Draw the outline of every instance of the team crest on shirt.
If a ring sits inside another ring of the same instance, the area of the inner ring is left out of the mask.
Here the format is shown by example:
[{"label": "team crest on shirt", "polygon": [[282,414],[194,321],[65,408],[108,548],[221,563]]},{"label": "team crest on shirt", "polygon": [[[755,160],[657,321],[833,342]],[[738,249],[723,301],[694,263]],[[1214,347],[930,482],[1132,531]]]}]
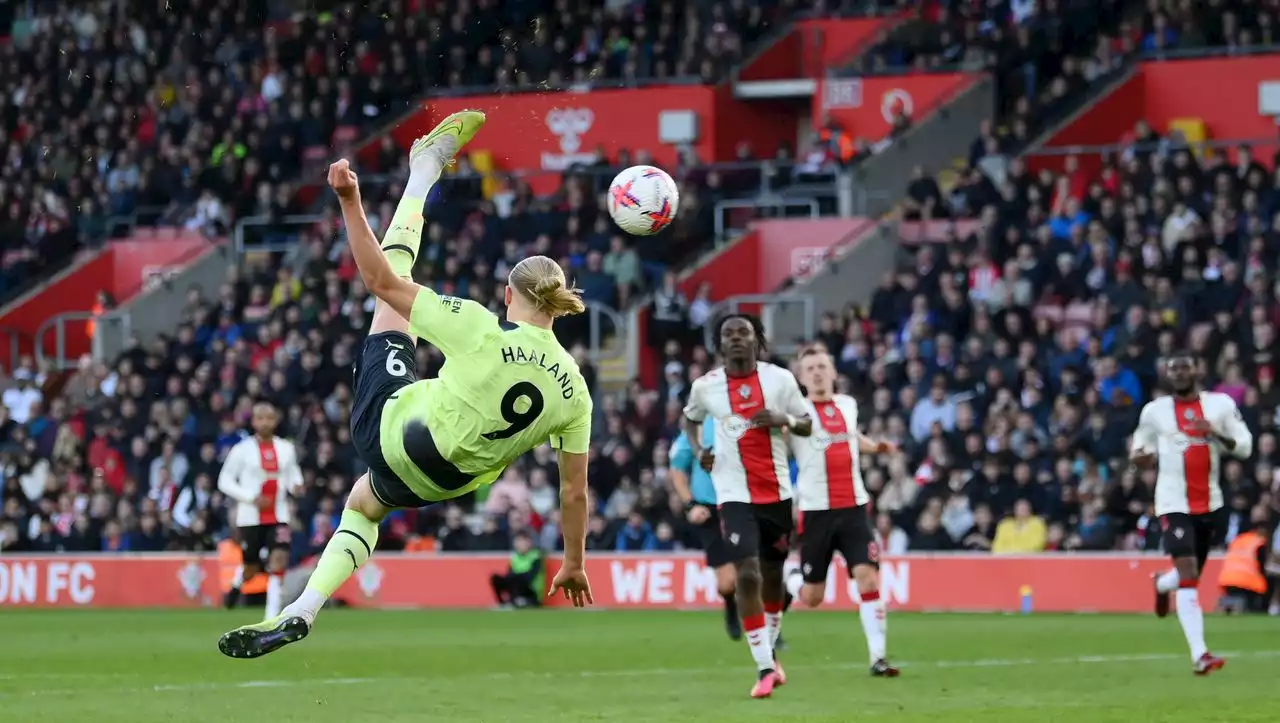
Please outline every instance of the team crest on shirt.
[{"label": "team crest on shirt", "polygon": [[829,418],[834,418],[836,410],[833,406],[827,406],[824,410],[825,416]]},{"label": "team crest on shirt", "polygon": [[751,398],[752,392],[750,386],[745,384],[738,387],[738,393],[741,398],[745,400]]},{"label": "team crest on shirt", "polygon": [[270,450],[265,450],[262,452],[264,461],[268,462],[272,462],[274,459],[274,452]]},{"label": "team crest on shirt", "polygon": [[1185,409],[1184,412],[1184,418],[1188,421],[1192,421],[1196,419],[1196,415],[1193,409]]}]

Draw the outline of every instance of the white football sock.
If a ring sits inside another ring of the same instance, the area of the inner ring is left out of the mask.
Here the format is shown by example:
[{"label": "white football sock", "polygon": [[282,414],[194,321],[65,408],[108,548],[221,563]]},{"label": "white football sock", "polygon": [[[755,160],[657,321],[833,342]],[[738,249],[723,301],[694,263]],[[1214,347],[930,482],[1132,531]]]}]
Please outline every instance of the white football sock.
[{"label": "white football sock", "polygon": [[796,601],[800,600],[801,592],[804,583],[803,576],[797,569],[786,575],[784,583],[787,591]]},{"label": "white football sock", "polygon": [[290,616],[301,616],[310,626],[314,625],[315,618],[327,599],[320,591],[307,587],[297,600],[284,608],[283,614]]},{"label": "white football sock", "polygon": [[1172,592],[1177,589],[1180,582],[1180,577],[1176,568],[1167,571],[1157,576],[1156,581],[1156,588],[1158,592],[1165,593]]},{"label": "white football sock", "polygon": [[781,612],[773,613],[765,612],[766,626],[769,633],[770,649],[775,648],[780,635],[783,613]]},{"label": "white football sock", "polygon": [[1178,589],[1176,594],[1177,608],[1177,615],[1190,649],[1191,657],[1194,662],[1207,652],[1207,648],[1204,638],[1203,616],[1198,596],[1198,590],[1194,588],[1183,587]]},{"label": "white football sock", "polygon": [[277,574],[269,574],[266,593],[265,619],[269,620],[279,615],[281,610],[283,591],[283,575]]},{"label": "white football sock", "polygon": [[744,627],[751,654],[760,671],[770,670],[774,668],[774,656],[772,643],[769,637],[770,629],[763,616],[756,619],[744,619]]},{"label": "white football sock", "polygon": [[861,623],[867,643],[870,662],[873,663],[885,657],[887,640],[887,614],[883,603],[877,592],[873,600],[866,600],[866,594],[860,604],[859,609]]}]

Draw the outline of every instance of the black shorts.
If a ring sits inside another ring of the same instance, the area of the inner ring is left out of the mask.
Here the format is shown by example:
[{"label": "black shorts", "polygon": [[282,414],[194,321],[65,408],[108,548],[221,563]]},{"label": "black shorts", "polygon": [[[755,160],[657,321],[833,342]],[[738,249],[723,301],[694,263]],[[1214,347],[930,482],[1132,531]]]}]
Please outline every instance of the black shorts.
[{"label": "black shorts", "polygon": [[839,552],[844,559],[851,576],[854,566],[868,564],[878,566],[879,550],[872,531],[868,508],[864,506],[802,512],[800,543],[801,569],[805,583],[824,582],[835,552]]},{"label": "black shorts", "polygon": [[734,562],[754,557],[773,562],[786,562],[790,549],[790,536],[793,529],[792,504],[790,500],[764,504],[756,504],[741,502],[728,502],[720,505],[721,535],[726,544],[730,560]]},{"label": "black shorts", "polygon": [[1210,550],[1218,539],[1220,514],[1215,512],[1204,514],[1170,513],[1159,517],[1163,531],[1162,544],[1165,551],[1171,558],[1194,557],[1197,561],[1197,570],[1202,573]]},{"label": "black shorts", "polygon": [[711,514],[705,522],[695,528],[702,548],[705,552],[707,567],[716,568],[732,563],[734,559],[721,533],[721,519],[715,504],[706,504]]},{"label": "black shorts", "polygon": [[381,423],[384,404],[400,390],[418,380],[416,365],[416,346],[411,337],[403,332],[389,331],[368,335],[354,363],[354,383],[350,427],[353,446],[368,467],[374,494],[385,506],[415,508],[430,504],[411,491],[386,462],[382,454],[381,439]]},{"label": "black shorts", "polygon": [[243,563],[250,564],[265,565],[267,554],[277,549],[290,550],[292,541],[292,534],[288,525],[280,524],[270,524],[237,528]]}]

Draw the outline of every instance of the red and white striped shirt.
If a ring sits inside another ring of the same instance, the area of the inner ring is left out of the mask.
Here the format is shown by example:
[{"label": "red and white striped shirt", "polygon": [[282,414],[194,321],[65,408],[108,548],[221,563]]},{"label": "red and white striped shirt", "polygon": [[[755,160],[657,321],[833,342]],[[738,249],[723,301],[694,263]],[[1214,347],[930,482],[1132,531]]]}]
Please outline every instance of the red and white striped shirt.
[{"label": "red and white striped shirt", "polygon": [[1234,401],[1227,395],[1214,392],[1201,392],[1197,399],[1183,402],[1170,395],[1154,400],[1143,406],[1138,426],[1133,435],[1132,448],[1135,452],[1156,453],[1158,468],[1155,496],[1155,510],[1158,516],[1172,513],[1205,514],[1223,507],[1223,498],[1220,482],[1220,465],[1221,445],[1187,428],[1197,420],[1206,419],[1215,431],[1235,441],[1236,445],[1230,455],[1246,460],[1252,453],[1253,438]]},{"label": "red and white striped shirt", "polygon": [[854,399],[845,395],[835,395],[831,401],[806,402],[813,422],[813,431],[809,437],[791,436],[791,448],[798,465],[797,488],[798,507],[802,511],[812,511],[849,508],[867,504],[870,499],[860,472],[857,424],[857,405]]},{"label": "red and white striped shirt", "polygon": [[734,502],[765,504],[792,499],[787,448],[781,430],[752,426],[750,421],[754,415],[765,409],[795,416],[808,415],[809,409],[795,378],[788,370],[760,361],[754,373],[741,377],[729,376],[722,367],[711,371],[693,382],[684,412],[687,418],[700,423],[709,416],[716,420],[714,445],[702,440],[716,454],[711,476],[719,503]]},{"label": "red and white striped shirt", "polygon": [[[218,489],[236,502],[233,523],[236,527],[252,527],[262,525],[289,524],[291,520],[287,493],[298,493],[304,484],[294,444],[276,436],[269,442],[263,442],[253,435],[240,441],[228,452],[218,479]],[[255,503],[261,497],[271,501],[265,509],[259,509]]]}]

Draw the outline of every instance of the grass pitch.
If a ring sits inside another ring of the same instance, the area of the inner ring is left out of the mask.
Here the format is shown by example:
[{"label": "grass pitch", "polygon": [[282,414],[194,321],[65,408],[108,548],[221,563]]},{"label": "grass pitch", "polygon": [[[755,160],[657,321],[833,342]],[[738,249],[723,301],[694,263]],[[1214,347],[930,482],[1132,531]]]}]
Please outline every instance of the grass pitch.
[{"label": "grass pitch", "polygon": [[1206,626],[1211,648],[1230,659],[1226,669],[1206,679],[1195,679],[1176,619],[1116,616],[889,615],[890,653],[903,667],[903,677],[891,681],[868,678],[864,644],[856,615],[830,612],[791,614],[784,627],[791,648],[782,659],[791,681],[768,701],[748,699],[755,672],[745,644],[726,640],[717,614],[680,612],[419,612],[325,611],[309,639],[257,661],[229,660],[217,653],[216,640],[223,631],[256,617],[255,611],[127,612],[6,610],[0,613],[0,717],[5,723],[229,723],[353,723],[624,721],[628,723],[851,723],[869,720],[916,721],[1226,722],[1274,721],[1280,694],[1280,619],[1209,616]]}]

